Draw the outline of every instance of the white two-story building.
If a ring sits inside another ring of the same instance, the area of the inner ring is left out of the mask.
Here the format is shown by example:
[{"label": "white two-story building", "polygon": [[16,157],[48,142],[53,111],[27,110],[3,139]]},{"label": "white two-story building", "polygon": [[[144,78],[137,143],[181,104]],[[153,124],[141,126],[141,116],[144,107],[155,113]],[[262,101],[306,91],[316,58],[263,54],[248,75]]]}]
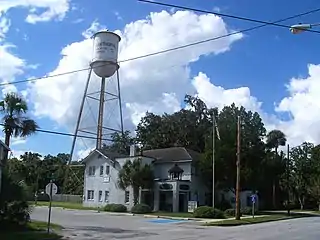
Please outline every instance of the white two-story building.
[{"label": "white two-story building", "polygon": [[124,191],[118,187],[118,173],[127,160],[133,161],[137,157],[141,158],[144,163],[151,164],[154,172],[154,187],[151,191],[142,189],[140,193],[140,201],[149,205],[156,211],[171,211],[175,212],[182,211],[187,211],[188,200],[198,201],[200,205],[205,205],[205,189],[204,185],[200,183],[200,178],[197,173],[194,163],[199,160],[200,154],[194,151],[181,147],[176,147],[161,149],[143,151],[141,155],[137,155],[132,147],[130,151],[130,156],[112,153],[101,150],[94,150],[82,161],[86,164],[84,183],[84,198],[83,202],[84,206],[102,206],[109,203],[115,203],[126,204],[129,210],[133,205],[133,192],[131,188]]}]

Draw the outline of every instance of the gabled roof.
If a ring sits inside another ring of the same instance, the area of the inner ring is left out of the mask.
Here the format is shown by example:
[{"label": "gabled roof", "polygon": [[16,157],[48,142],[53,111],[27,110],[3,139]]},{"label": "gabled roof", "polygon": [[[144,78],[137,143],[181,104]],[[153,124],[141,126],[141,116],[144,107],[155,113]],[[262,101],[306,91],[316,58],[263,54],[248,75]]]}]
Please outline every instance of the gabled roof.
[{"label": "gabled roof", "polygon": [[194,151],[183,147],[173,147],[169,148],[157,149],[151,150],[147,150],[143,151],[143,155],[147,157],[150,157],[156,159],[156,161],[171,161],[169,162],[176,161],[180,161],[187,160],[196,161],[200,159],[200,153]]},{"label": "gabled roof", "polygon": [[95,149],[89,153],[89,155],[82,160],[82,163],[86,163],[91,157],[94,154],[98,154],[107,159],[107,158],[113,161],[115,161],[117,157],[118,158],[123,158],[128,156],[126,155],[117,153],[108,151],[101,149]]}]

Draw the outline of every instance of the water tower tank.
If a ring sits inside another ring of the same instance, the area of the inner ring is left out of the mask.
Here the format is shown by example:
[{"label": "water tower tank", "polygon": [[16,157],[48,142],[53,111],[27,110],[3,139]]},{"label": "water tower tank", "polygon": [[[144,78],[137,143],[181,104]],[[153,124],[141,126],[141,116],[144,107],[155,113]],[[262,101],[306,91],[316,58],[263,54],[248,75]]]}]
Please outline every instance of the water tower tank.
[{"label": "water tower tank", "polygon": [[98,32],[93,35],[94,43],[93,58],[90,65],[97,76],[104,78],[110,77],[120,68],[117,62],[118,58],[118,46],[121,39],[120,36],[112,32],[105,30],[103,30]]}]

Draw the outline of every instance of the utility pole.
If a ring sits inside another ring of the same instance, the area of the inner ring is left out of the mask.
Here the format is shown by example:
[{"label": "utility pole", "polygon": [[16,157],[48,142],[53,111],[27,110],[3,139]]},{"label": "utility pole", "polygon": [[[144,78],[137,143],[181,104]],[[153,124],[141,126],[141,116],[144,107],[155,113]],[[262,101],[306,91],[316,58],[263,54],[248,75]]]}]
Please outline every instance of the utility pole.
[{"label": "utility pole", "polygon": [[240,149],[241,137],[240,139],[241,133],[241,120],[240,116],[238,116],[237,129],[237,154],[236,169],[237,167],[236,176],[236,211],[235,216],[236,220],[240,220],[240,155],[241,147]]},{"label": "utility pole", "polygon": [[289,184],[290,178],[290,148],[288,143],[287,145],[287,214],[290,215],[290,182]]},{"label": "utility pole", "polygon": [[214,112],[213,111],[212,117],[213,121],[212,136],[212,206],[214,209],[215,205],[215,137],[216,133],[215,128],[216,127],[215,120]]}]

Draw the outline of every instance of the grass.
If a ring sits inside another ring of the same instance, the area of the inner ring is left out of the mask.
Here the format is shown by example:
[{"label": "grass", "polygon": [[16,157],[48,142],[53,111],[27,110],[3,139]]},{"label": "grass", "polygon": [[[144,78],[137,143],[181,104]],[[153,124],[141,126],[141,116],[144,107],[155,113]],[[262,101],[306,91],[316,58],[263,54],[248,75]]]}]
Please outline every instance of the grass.
[{"label": "grass", "polygon": [[[60,236],[56,233],[52,232],[48,234],[46,231],[47,223],[43,222],[33,221],[28,224],[26,228],[13,231],[10,231],[0,232],[0,239],[3,240],[57,240],[63,238]],[[55,224],[51,224],[51,229],[56,230],[54,231],[59,231],[63,228],[60,226]]]},{"label": "grass", "polygon": [[274,214],[266,216],[257,216],[254,218],[250,217],[239,219],[241,220],[230,219],[219,221],[207,223],[204,225],[209,226],[235,226],[253,224],[263,223],[268,222],[284,220],[298,218],[306,217],[310,217],[313,215],[306,214],[294,213],[289,216],[285,214]]},{"label": "grass", "polygon": [[[52,202],[52,207],[59,207],[68,209],[85,210],[97,210],[98,208],[89,207],[85,207],[81,204],[83,203],[79,203],[63,202]],[[49,202],[40,202],[38,201],[36,206],[49,206]],[[32,204],[34,207],[34,203],[32,202],[29,203]]]}]

